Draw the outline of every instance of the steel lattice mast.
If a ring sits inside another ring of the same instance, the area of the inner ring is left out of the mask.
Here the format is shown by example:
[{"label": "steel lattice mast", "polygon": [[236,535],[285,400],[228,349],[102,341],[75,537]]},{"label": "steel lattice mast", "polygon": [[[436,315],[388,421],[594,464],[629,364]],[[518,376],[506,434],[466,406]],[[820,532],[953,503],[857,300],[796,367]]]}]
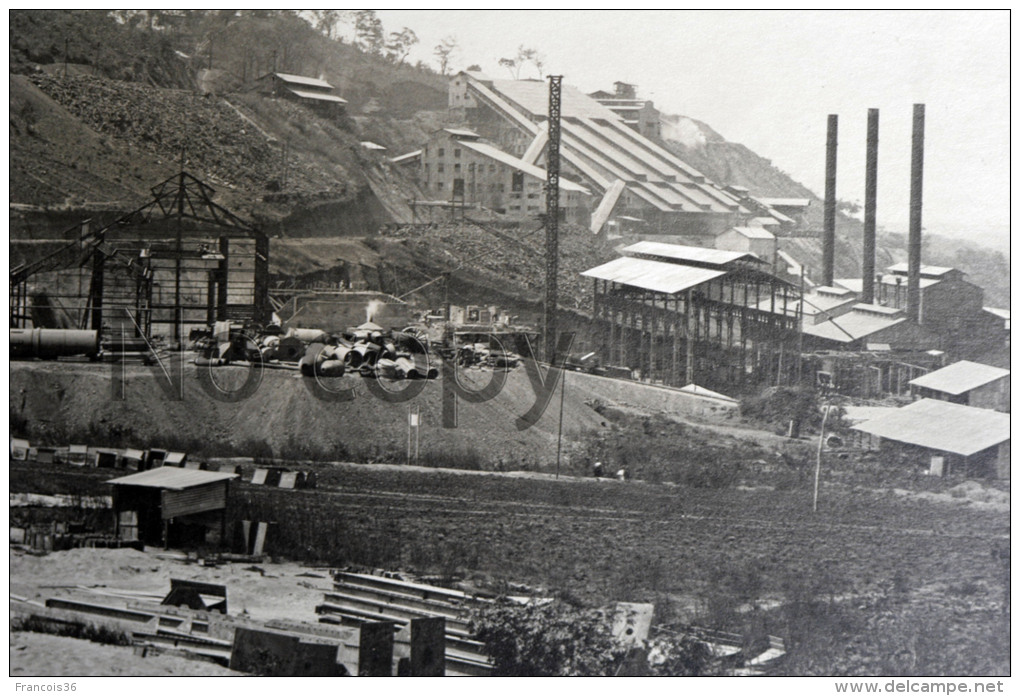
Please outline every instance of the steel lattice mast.
[{"label": "steel lattice mast", "polygon": [[560,155],[560,116],[562,76],[550,76],[548,120],[548,136],[546,165],[547,175],[546,198],[546,278],[543,333],[544,341],[544,358],[551,364],[555,358],[556,334],[556,327],[558,260],[559,183]]}]

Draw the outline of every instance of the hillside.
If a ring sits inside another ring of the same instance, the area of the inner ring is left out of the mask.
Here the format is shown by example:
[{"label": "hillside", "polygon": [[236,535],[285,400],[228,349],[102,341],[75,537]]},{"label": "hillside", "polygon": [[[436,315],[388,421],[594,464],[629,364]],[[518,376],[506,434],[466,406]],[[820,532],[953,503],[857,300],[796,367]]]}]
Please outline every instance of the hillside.
[{"label": "hillside", "polygon": [[[375,237],[386,227],[412,222],[409,200],[423,196],[412,180],[386,157],[414,150],[446,120],[446,79],[423,64],[413,66],[333,39],[294,12],[246,11],[180,12],[19,11],[11,13],[10,146],[10,224],[12,239],[51,238],[83,218],[109,220],[144,203],[152,186],[184,167],[216,188],[218,202],[259,224],[273,239]],[[674,153],[718,183],[743,185],[757,195],[809,198],[808,227],[821,228],[822,204],[815,194],[742,144],[729,142],[707,124],[682,116],[667,116],[663,134]],[[378,249],[343,259],[324,247],[319,254],[291,253],[284,243],[274,240],[278,276],[308,281],[330,280],[351,264],[366,268],[370,288],[405,291],[470,259],[442,241],[431,237],[432,246],[404,255],[388,239],[377,240]],[[327,79],[348,102],[344,118],[326,119],[296,103],[259,96],[255,78],[274,68]],[[932,237],[925,247],[925,262],[958,266],[989,292],[988,304],[1008,306],[1008,263],[1001,255]],[[477,292],[503,305],[509,295],[531,305],[536,299],[537,275],[519,271],[532,261],[526,254],[499,268],[461,268],[453,282],[466,295]],[[841,214],[837,224],[837,277],[860,274],[860,223]],[[575,270],[612,252],[604,248],[588,251],[584,242],[565,247],[566,267]],[[820,255],[818,240],[807,237],[783,242],[789,253],[813,266]],[[881,236],[878,267],[901,259],[902,241],[894,236]],[[569,291],[569,306],[585,309],[583,290]],[[359,145],[365,139],[388,148],[380,154]],[[493,237],[485,242],[506,247],[506,240]],[[119,51],[93,48],[114,45]]]}]

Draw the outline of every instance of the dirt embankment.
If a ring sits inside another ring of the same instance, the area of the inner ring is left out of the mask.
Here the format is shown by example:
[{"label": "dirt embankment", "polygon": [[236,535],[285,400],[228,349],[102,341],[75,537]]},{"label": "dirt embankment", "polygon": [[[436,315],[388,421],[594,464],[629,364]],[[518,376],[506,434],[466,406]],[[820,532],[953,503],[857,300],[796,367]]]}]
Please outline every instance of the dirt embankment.
[{"label": "dirt embankment", "polygon": [[[70,433],[87,436],[89,432],[117,433],[155,443],[162,438],[179,442],[184,439],[199,445],[268,443],[277,456],[288,458],[288,452],[315,450],[342,460],[349,456],[370,461],[403,461],[406,455],[408,407],[421,408],[420,450],[422,458],[471,454],[481,462],[495,463],[501,460],[510,468],[534,468],[548,465],[555,459],[559,404],[557,396],[533,426],[518,431],[517,422],[536,402],[535,392],[522,366],[506,374],[506,382],[493,399],[478,404],[457,398],[455,428],[444,417],[444,398],[448,408],[453,402],[450,393],[444,396],[443,379],[395,383],[372,379],[372,388],[416,388],[422,391],[407,403],[392,403],[369,391],[369,381],[355,374],[327,382],[332,390],[353,390],[353,399],[342,401],[319,400],[311,391],[315,381],[288,370],[266,370],[252,394],[234,403],[218,400],[205,390],[193,364],[183,365],[183,399],[171,398],[159,385],[165,379],[156,367],[127,366],[120,396],[113,396],[113,366],[81,363],[11,363],[10,409],[28,420],[31,428],[65,438]],[[601,417],[585,403],[584,393],[568,393],[564,405],[563,433],[567,443],[603,426]],[[213,370],[211,379],[225,388],[237,390],[248,374],[247,367],[234,366]],[[469,370],[463,379],[469,389],[482,389],[494,372]]]}]

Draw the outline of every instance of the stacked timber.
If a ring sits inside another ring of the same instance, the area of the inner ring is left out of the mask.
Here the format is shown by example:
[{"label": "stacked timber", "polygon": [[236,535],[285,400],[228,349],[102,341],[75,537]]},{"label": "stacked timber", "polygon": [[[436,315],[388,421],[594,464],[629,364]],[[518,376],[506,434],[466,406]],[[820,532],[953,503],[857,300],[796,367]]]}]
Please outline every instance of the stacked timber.
[{"label": "stacked timber", "polygon": [[[334,571],[334,590],[325,594],[324,602],[315,608],[322,623],[356,626],[383,621],[391,622],[399,629],[406,628],[412,619],[442,617],[445,621],[446,674],[451,675],[488,675],[493,668],[482,643],[473,639],[469,624],[469,612],[487,601],[457,590],[374,575],[341,571]],[[402,642],[402,631],[397,631],[396,643]]]}]

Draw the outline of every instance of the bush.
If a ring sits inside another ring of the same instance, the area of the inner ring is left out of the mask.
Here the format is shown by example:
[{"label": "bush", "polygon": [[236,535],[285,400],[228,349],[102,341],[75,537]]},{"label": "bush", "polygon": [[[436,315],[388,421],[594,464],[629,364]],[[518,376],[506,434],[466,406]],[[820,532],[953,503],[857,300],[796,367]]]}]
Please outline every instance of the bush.
[{"label": "bush", "polygon": [[[611,631],[611,617],[601,610],[583,610],[557,602],[541,605],[522,605],[501,602],[477,611],[472,618],[472,626],[477,639],[485,643],[487,652],[494,662],[496,676],[607,676],[617,674],[628,659],[639,653],[617,642]],[[647,654],[647,673],[664,676],[692,676],[706,674],[713,663],[713,656],[708,645],[688,634],[660,635],[641,646]]]},{"label": "bush", "polygon": [[494,676],[603,676],[612,674],[627,651],[615,643],[605,616],[599,612],[577,610],[555,603],[540,606],[497,603],[476,613],[472,620],[472,627],[477,639],[485,644],[487,653],[494,660]]},{"label": "bush", "polygon": [[773,387],[765,390],[759,395],[746,397],[741,402],[741,415],[746,419],[765,424],[785,426],[792,420],[800,422],[802,426],[819,427],[822,419],[818,395],[814,390],[801,387]]}]

